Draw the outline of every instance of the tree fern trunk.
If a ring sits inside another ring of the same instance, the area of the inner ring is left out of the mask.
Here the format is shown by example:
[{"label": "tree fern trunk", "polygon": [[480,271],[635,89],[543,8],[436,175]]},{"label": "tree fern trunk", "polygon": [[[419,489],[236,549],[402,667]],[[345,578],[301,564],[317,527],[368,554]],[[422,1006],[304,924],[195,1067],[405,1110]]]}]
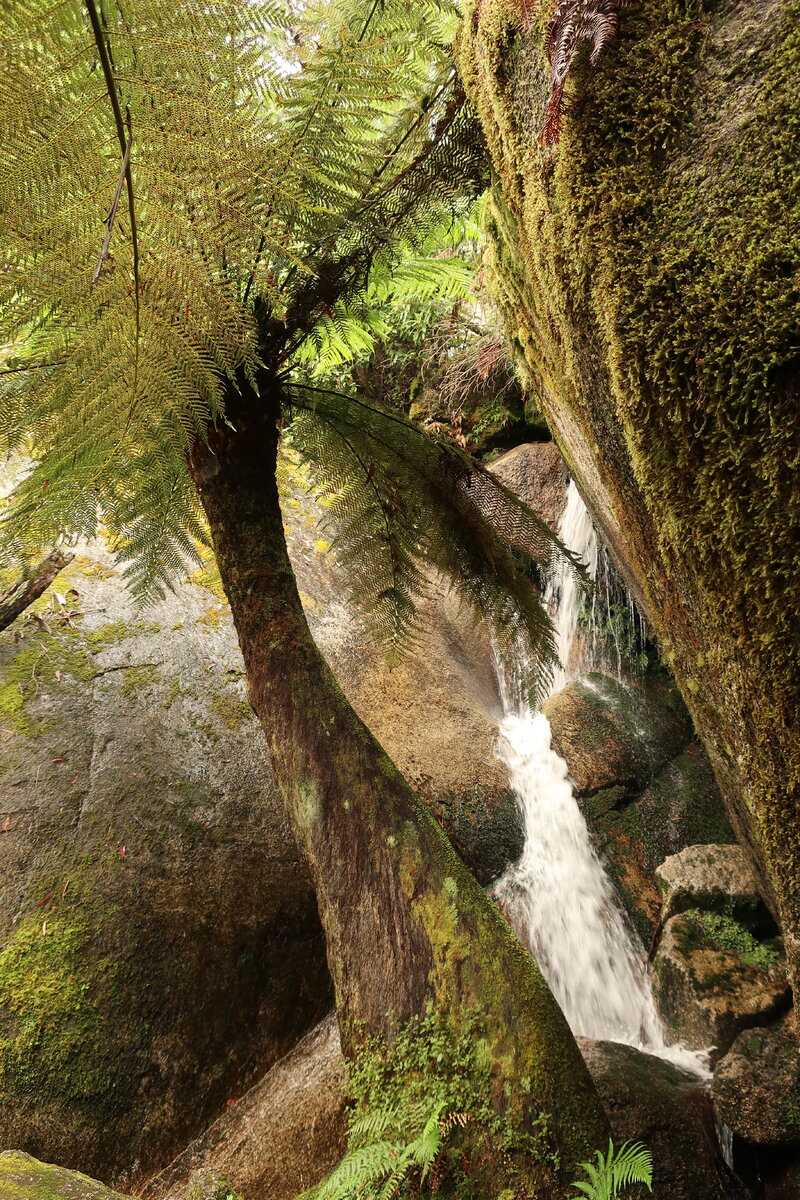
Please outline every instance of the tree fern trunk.
[{"label": "tree fern trunk", "polygon": [[606,1137],[606,1118],[573,1038],[542,977],[497,910],[455,854],[445,836],[348,703],[310,635],[286,548],[275,477],[280,397],[266,374],[259,382],[261,397],[247,387],[228,397],[227,419],[191,457],[191,470],[209,520],[214,546],[246,665],[250,702],[264,729],[276,778],[316,884],[345,1048],[351,1052],[365,1033],[391,1035],[430,1002],[458,1029],[478,1009],[484,1018],[496,1085],[496,1102],[518,1126],[530,1128],[541,1110],[551,1115],[552,1140],[561,1155],[563,1176],[549,1163],[529,1166],[541,1195],[563,1195],[563,1178]]}]

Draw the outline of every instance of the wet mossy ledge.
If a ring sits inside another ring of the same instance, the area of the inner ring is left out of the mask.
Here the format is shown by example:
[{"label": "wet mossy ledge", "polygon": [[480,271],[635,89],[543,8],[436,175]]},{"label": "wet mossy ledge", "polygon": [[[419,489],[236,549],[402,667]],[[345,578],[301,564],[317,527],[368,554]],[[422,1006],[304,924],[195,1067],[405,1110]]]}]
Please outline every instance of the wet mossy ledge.
[{"label": "wet mossy ledge", "polygon": [[560,144],[546,149],[538,141],[549,84],[543,45],[545,5],[532,28],[513,0],[482,0],[467,11],[458,52],[462,75],[484,127],[498,178],[487,222],[492,243],[487,266],[527,386],[534,391],[613,554],[652,622],[714,768],[738,837],[752,851],[783,930],[793,982],[800,985],[800,689],[796,667],[800,634],[800,590],[796,586],[796,529],[800,513],[797,307],[800,284],[800,195],[795,184],[800,138],[795,86],[800,75],[800,4],[795,0],[772,0],[756,8],[730,0],[650,0],[623,13],[621,36],[595,72],[584,66],[569,83],[569,107]]},{"label": "wet mossy ledge", "polygon": [[80,1173],[38,1161],[26,1154],[15,1151],[0,1152],[0,1200],[127,1200],[120,1193],[111,1190],[100,1182]]}]

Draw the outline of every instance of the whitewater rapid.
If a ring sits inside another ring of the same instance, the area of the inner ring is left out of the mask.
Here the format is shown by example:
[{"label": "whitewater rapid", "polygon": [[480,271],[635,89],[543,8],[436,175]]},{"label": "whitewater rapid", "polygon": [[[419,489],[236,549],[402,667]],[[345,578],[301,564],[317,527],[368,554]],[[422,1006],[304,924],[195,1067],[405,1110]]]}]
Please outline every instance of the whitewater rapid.
[{"label": "whitewater rapid", "polygon": [[[550,722],[543,713],[531,710],[510,681],[503,681],[505,715],[500,725],[499,753],[520,804],[526,834],[520,862],[508,870],[495,889],[515,929],[535,957],[574,1033],[593,1039],[623,1042],[666,1058],[698,1074],[705,1073],[705,1057],[667,1043],[653,997],[645,954],[621,906],[592,841],[569,779],[567,764],[552,750]],[[574,572],[562,563],[551,579],[544,597],[553,614],[560,667],[554,674],[551,695],[575,676],[573,660],[581,590]],[[581,558],[593,578],[599,557],[596,534],[576,486],[570,483],[565,511],[558,531],[562,541]]]}]

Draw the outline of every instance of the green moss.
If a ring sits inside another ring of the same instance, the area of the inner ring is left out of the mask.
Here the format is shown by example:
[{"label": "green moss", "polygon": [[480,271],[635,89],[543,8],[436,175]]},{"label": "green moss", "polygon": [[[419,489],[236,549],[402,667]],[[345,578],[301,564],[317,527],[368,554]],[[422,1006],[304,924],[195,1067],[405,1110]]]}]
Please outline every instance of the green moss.
[{"label": "green moss", "polygon": [[121,694],[127,697],[136,698],[145,690],[153,685],[160,677],[158,667],[154,664],[148,664],[130,666],[123,672],[124,676],[123,682],[120,690]]},{"label": "green moss", "polygon": [[72,574],[92,579],[106,580],[116,576],[117,572],[112,568],[106,566],[86,556],[77,556],[63,574],[68,580]]},{"label": "green moss", "polygon": [[53,1092],[77,1102],[90,1101],[99,1107],[114,1086],[113,1041],[106,1033],[102,1011],[108,995],[114,992],[118,968],[112,960],[98,956],[92,945],[94,933],[86,917],[77,911],[53,912],[47,906],[35,915],[29,914],[19,921],[0,955],[0,1093],[11,1103],[15,1094],[37,1095],[42,1101]]},{"label": "green moss", "polygon": [[82,1174],[38,1161],[26,1154],[16,1151],[0,1152],[0,1200],[125,1200],[119,1194],[110,1190],[100,1183]]},{"label": "green moss", "polygon": [[729,951],[737,955],[743,964],[767,970],[778,961],[779,953],[773,944],[759,942],[743,924],[732,917],[725,914],[690,909],[684,916],[684,922],[681,926],[680,950],[685,953],[704,945]]},{"label": "green moss", "polygon": [[26,710],[27,703],[36,696],[43,685],[53,685],[65,674],[74,680],[85,682],[93,677],[95,669],[85,638],[68,627],[48,633],[40,630],[32,634],[24,648],[13,652],[13,643],[9,637],[0,640],[0,654],[11,652],[3,664],[2,681],[0,685],[0,718],[5,725],[28,736],[35,736],[43,731],[44,725],[31,719]]},{"label": "green moss", "polygon": [[253,717],[253,711],[248,701],[228,692],[221,692],[213,696],[211,700],[211,707],[220,719],[223,725],[228,729],[236,731]]},{"label": "green moss", "polygon": [[784,1098],[780,1107],[782,1116],[787,1125],[800,1129],[800,1087],[794,1093]]},{"label": "green moss", "polygon": [[[131,624],[120,620],[89,633],[74,625],[54,623],[49,631],[37,625],[26,626],[26,637],[18,644],[10,631],[0,636],[0,659],[4,660],[0,685],[0,719],[4,725],[28,736],[39,736],[46,726],[30,716],[26,708],[43,687],[61,686],[70,683],[88,683],[98,674],[94,656],[105,648],[139,634],[156,632],[160,627],[146,623]],[[151,669],[133,667],[134,672]]]}]

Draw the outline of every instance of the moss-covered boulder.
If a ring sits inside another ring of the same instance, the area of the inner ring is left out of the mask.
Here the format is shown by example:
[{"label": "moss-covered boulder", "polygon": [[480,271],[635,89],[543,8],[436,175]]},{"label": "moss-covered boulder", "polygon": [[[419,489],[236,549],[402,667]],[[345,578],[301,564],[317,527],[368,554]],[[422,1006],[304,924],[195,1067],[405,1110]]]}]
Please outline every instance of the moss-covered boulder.
[{"label": "moss-covered boulder", "polygon": [[653,1157],[653,1195],[664,1200],[724,1200],[729,1194],[721,1176],[713,1114],[707,1089],[701,1081],[662,1059],[626,1045],[579,1038],[579,1046],[608,1113],[617,1147],[628,1140],[641,1141],[651,1150]]},{"label": "moss-covered boulder", "polygon": [[38,1161],[26,1154],[16,1151],[0,1152],[0,1200],[126,1200],[120,1193],[108,1189],[105,1185],[82,1174]]},{"label": "moss-covered boulder", "polygon": [[553,746],[566,763],[576,791],[576,796],[629,915],[645,945],[649,946],[661,920],[661,899],[655,869],[668,856],[699,840],[732,841],[733,837],[707,757],[693,735],[690,723],[682,706],[668,703],[670,692],[654,684],[643,686],[626,685],[601,674],[590,674],[570,684],[546,703],[543,710],[551,721]]},{"label": "moss-covered boulder", "polygon": [[790,999],[785,960],[774,942],[761,943],[736,919],[718,914],[691,910],[673,917],[666,923],[653,964],[653,991],[669,1040],[695,1050],[710,1049],[712,1063],[724,1055],[741,1029],[765,1024],[788,1007]]},{"label": "moss-covered boulder", "polygon": [[800,1046],[795,1031],[785,1022],[779,1026],[752,1028],[740,1034],[714,1071],[713,1092],[714,1106],[721,1120],[736,1134],[749,1142],[761,1145],[787,1145],[800,1146]]},{"label": "moss-covered boulder", "polygon": [[592,71],[586,57],[567,85],[564,128],[558,145],[543,146],[540,136],[551,87],[544,34],[554,7],[507,0],[475,0],[467,6],[459,52],[462,75],[482,121],[498,181],[487,219],[493,244],[487,268],[528,388],[536,395],[618,566],[649,615],[711,761],[739,838],[753,855],[782,924],[792,975],[800,986],[800,677],[797,666],[800,631],[800,589],[796,588],[800,371],[797,323],[800,252],[798,77],[800,70],[799,0],[748,5],[738,0],[652,0],[625,8],[619,39]]}]

